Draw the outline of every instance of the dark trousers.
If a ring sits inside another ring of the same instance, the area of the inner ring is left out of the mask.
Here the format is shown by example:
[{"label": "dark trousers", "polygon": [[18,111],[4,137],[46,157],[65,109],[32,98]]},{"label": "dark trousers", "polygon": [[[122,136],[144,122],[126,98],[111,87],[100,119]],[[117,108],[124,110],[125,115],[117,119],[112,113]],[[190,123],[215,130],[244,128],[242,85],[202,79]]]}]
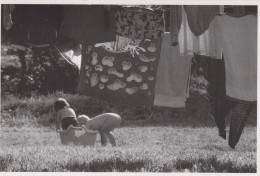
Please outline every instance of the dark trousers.
[{"label": "dark trousers", "polygon": [[228,114],[230,116],[231,121],[230,125],[229,140],[229,144],[231,148],[235,148],[235,145],[238,143],[246,122],[248,118],[248,116],[254,105],[254,102],[250,102],[241,100],[233,99],[226,96],[226,89],[225,68],[224,59],[212,59],[208,57],[202,56],[196,56],[195,59],[196,59],[197,67],[202,67],[202,69],[196,69],[199,70],[203,70],[203,73],[201,73],[209,82],[208,92],[208,96],[210,101],[211,107],[211,113],[219,130],[220,136],[226,139],[226,124],[225,120]]}]

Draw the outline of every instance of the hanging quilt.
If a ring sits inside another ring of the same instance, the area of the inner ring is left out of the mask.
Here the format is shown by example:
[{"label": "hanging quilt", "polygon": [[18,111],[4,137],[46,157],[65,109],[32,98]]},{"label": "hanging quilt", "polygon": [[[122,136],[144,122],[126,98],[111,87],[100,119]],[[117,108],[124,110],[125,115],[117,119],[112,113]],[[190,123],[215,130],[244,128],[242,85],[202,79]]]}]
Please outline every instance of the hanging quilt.
[{"label": "hanging quilt", "polygon": [[112,42],[100,43],[83,47],[83,51],[80,78],[78,90],[80,94],[86,95],[105,101],[121,104],[146,105],[152,105],[154,101],[154,91],[156,80],[157,69],[160,56],[161,44],[161,39],[132,40],[128,38],[118,36],[116,42]]},{"label": "hanging quilt", "polygon": [[165,24],[164,23],[164,15],[162,10],[151,10],[143,8],[129,7],[125,7],[123,8],[117,8],[115,13],[116,33],[121,36],[128,37],[134,39],[148,39],[146,38],[153,39],[161,38],[163,37]]}]

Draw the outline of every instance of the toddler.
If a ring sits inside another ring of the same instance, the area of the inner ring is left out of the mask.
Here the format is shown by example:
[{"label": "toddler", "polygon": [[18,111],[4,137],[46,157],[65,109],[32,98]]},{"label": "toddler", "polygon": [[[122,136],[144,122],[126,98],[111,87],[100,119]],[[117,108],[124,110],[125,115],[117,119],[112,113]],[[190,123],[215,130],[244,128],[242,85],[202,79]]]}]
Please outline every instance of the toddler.
[{"label": "toddler", "polygon": [[69,107],[71,106],[69,104],[65,99],[61,98],[59,98],[55,101],[54,105],[54,109],[56,113],[57,111],[56,124],[56,130],[66,130],[70,125],[77,126],[78,126],[78,122],[76,116],[76,115],[73,109]]},{"label": "toddler", "polygon": [[100,134],[101,138],[101,142],[102,146],[106,146],[107,142],[107,137],[112,145],[112,146],[116,146],[116,144],[114,136],[112,132],[115,128],[119,127],[121,123],[121,118],[118,114],[112,113],[106,113],[99,115],[91,119],[87,116],[85,115],[81,115],[78,117],[78,121],[80,125],[85,125],[88,129],[93,130],[98,130]]}]

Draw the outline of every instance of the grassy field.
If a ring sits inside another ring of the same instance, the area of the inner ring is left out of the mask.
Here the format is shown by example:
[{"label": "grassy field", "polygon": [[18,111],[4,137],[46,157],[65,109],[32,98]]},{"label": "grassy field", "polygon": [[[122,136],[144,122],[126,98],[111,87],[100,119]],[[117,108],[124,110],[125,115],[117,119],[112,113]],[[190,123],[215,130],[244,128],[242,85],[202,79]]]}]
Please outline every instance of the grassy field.
[{"label": "grassy field", "polygon": [[[169,109],[152,107],[147,109],[143,108],[143,119],[134,115],[134,109],[129,107],[119,107],[99,102],[89,98],[76,95],[58,93],[45,96],[34,96],[27,98],[21,98],[13,96],[6,96],[1,98],[1,132],[0,139],[1,143],[0,154],[0,171],[50,171],[101,172],[105,171],[126,172],[242,172],[256,172],[256,120],[255,111],[251,114],[241,138],[235,150],[229,148],[227,141],[219,137],[213,120],[206,115],[201,114],[202,108],[198,109],[199,105],[194,104],[194,99],[189,100],[194,106],[188,106],[186,110],[181,111]],[[65,97],[78,114],[87,114],[91,116],[104,112],[115,112],[120,114],[123,118],[122,126],[114,131],[118,146],[116,147],[101,147],[99,134],[98,136],[95,147],[87,147],[71,145],[61,145],[58,134],[55,132],[54,119],[52,112],[52,103],[58,97]],[[200,102],[200,106],[205,106]]]},{"label": "grassy field", "polygon": [[[256,107],[251,113],[241,138],[235,150],[231,149],[228,145],[228,141],[219,137],[217,131],[214,121],[209,115],[209,103],[203,96],[194,94],[187,100],[185,109],[162,108],[156,107],[142,107],[115,105],[103,102],[84,96],[66,94],[59,92],[46,95],[39,95],[35,92],[30,91],[22,96],[17,93],[19,80],[19,70],[21,66],[17,57],[8,55],[2,49],[1,56],[1,69],[5,71],[6,76],[1,75],[1,80],[5,80],[5,85],[1,84],[1,92],[1,96],[0,163],[0,172],[17,171],[21,172],[25,171],[40,172],[58,171],[63,172],[69,171],[76,172],[101,172],[105,171],[114,172],[213,172],[256,173]],[[95,147],[87,147],[72,145],[62,145],[60,141],[59,136],[55,131],[54,120],[54,115],[52,109],[53,103],[58,97],[62,97],[68,100],[68,101],[77,114],[86,114],[91,117],[104,112],[114,112],[120,114],[123,120],[120,128],[114,131],[118,147],[113,147],[109,146],[101,148],[100,137],[98,134]],[[10,92],[15,94],[10,95]]]}]

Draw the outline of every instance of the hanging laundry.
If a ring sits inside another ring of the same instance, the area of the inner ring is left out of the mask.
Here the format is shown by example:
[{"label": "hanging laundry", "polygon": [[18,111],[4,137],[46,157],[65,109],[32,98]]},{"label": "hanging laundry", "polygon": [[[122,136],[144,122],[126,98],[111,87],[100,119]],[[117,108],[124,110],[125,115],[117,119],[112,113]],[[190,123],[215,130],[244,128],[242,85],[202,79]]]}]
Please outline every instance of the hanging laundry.
[{"label": "hanging laundry", "polygon": [[[161,39],[133,40],[123,37],[118,37],[119,41],[115,42],[98,43],[94,45],[83,46],[81,70],[78,91],[81,94],[86,95],[105,101],[111,102],[117,104],[149,105],[152,105],[154,101],[154,91],[158,64],[160,57]],[[116,48],[115,45],[119,45]]]},{"label": "hanging laundry", "polygon": [[15,10],[15,5],[11,4],[5,4],[3,5],[2,6],[3,13],[2,20],[3,18],[3,22],[2,24],[5,30],[10,30],[13,25],[12,17],[11,13]]},{"label": "hanging laundry", "polygon": [[57,50],[63,59],[65,59],[69,64],[76,65],[78,68],[79,70],[81,66],[81,55],[75,55],[73,50],[65,51],[66,52],[61,52],[59,48],[55,45],[54,46]]},{"label": "hanging laundry", "polygon": [[57,41],[56,41],[54,45],[55,47],[59,52],[62,57],[69,63],[77,66],[80,71],[81,63],[81,58],[82,48],[81,44],[80,44],[76,41],[66,37],[62,36],[61,35]]},{"label": "hanging laundry", "polygon": [[[214,119],[217,126],[219,130],[219,135],[225,139],[226,139],[226,126],[225,119],[227,114],[231,107],[236,103],[232,100],[226,97],[226,93],[225,89],[226,87],[225,74],[225,70],[224,59],[215,59],[208,57],[199,55],[195,55],[192,61],[191,78],[190,91],[196,91],[202,94],[206,95],[209,101],[211,109],[211,114]],[[197,81],[195,85],[194,81]],[[198,81],[199,80],[205,80],[203,81]]]},{"label": "hanging laundry", "polygon": [[178,5],[173,5],[171,6],[170,7],[170,28],[171,44],[172,46],[176,46],[179,42],[178,41],[178,35],[180,30],[182,19],[182,6]]},{"label": "hanging laundry", "polygon": [[191,30],[196,36],[200,36],[202,34],[208,29],[211,22],[214,18],[219,8],[218,6],[199,5],[185,5],[184,8],[186,13],[189,26]]},{"label": "hanging laundry", "polygon": [[164,24],[163,11],[161,10],[153,10],[143,8],[131,7],[125,7],[123,8],[117,8],[115,13],[116,27],[116,31],[117,35],[123,36],[126,37],[133,39],[155,39],[160,38],[163,36],[164,28]]},{"label": "hanging laundry", "polygon": [[211,105],[211,113],[219,130],[219,135],[225,139],[226,139],[226,130],[225,132],[226,126],[225,121],[226,115],[230,109],[233,104],[234,104],[232,100],[228,99],[226,96],[225,85],[226,87],[225,74],[225,70],[224,59],[219,59],[205,58],[205,55],[204,58],[208,63],[206,78],[209,83],[208,90],[207,88],[209,101]]},{"label": "hanging laundry", "polygon": [[113,9],[109,11],[103,7],[99,5],[64,5],[64,16],[60,30],[61,34],[65,36],[75,40],[81,43],[84,39],[88,44],[92,44],[100,42],[106,42],[115,41],[115,17]]},{"label": "hanging laundry", "polygon": [[179,50],[179,46],[171,46],[171,40],[170,33],[165,33],[162,42],[160,57],[157,74],[157,80],[155,88],[155,92],[154,105],[159,106],[171,107],[180,108],[185,107],[185,101],[189,94],[188,86],[190,69],[191,63],[191,56],[180,56]]},{"label": "hanging laundry", "polygon": [[224,14],[229,15],[227,16],[238,17],[242,17],[248,15],[256,15],[257,13],[257,6],[245,6],[231,5],[227,5],[225,6],[224,7]]},{"label": "hanging laundry", "polygon": [[229,146],[234,149],[237,143],[238,143],[247,120],[250,112],[252,109],[254,104],[251,102],[243,101],[239,101],[231,110],[232,112],[229,135]]},{"label": "hanging laundry", "polygon": [[216,27],[217,31],[216,35],[221,41],[223,49],[226,71],[226,95],[240,100],[249,101],[256,101],[257,97],[257,17],[253,15],[248,15],[240,18],[232,17],[225,15],[216,17],[217,26]]},{"label": "hanging laundry", "polygon": [[182,8],[182,22],[178,37],[178,41],[180,46],[180,54],[183,55],[192,55],[196,54],[200,55],[209,56],[213,58],[221,58],[222,48],[220,47],[220,43],[219,39],[215,37],[215,19],[210,23],[209,27],[203,34],[198,37],[192,33],[192,32],[189,26],[186,14],[184,8]]},{"label": "hanging laundry", "polygon": [[[239,140],[246,122],[249,113],[254,105],[254,101],[256,101],[256,76],[257,72],[256,67],[257,58],[256,55],[257,41],[256,37],[257,33],[257,19],[255,15],[250,15],[239,18],[223,15],[215,17],[215,24],[216,28],[215,32],[216,38],[220,39],[219,46],[223,48],[225,68],[224,70],[225,74],[225,89],[223,89],[222,83],[220,88],[218,88],[220,94],[216,93],[215,97],[217,97],[213,103],[215,105],[212,114],[219,129],[219,135],[226,140],[225,119],[227,116],[231,116],[230,130],[229,135],[229,146],[234,149]],[[217,82],[224,82],[223,73]],[[229,97],[225,97],[224,93]],[[220,72],[223,69],[219,68]]]}]

